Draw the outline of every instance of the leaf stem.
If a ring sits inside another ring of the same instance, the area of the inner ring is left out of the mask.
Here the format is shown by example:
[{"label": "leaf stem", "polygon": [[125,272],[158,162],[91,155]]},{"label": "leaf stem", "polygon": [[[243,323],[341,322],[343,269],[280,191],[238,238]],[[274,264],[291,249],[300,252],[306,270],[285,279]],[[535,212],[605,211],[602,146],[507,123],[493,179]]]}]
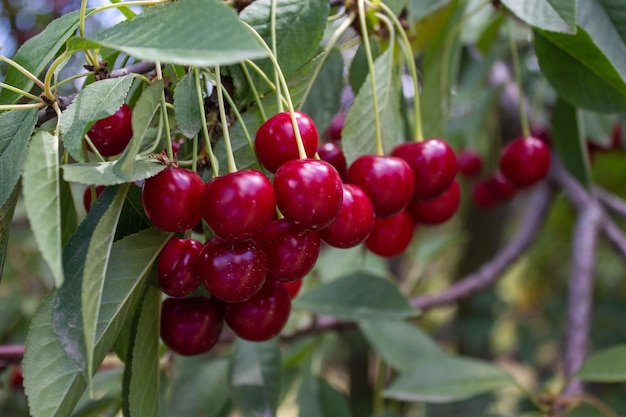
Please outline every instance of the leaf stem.
[{"label": "leaf stem", "polygon": [[41,90],[45,90],[45,84],[40,80],[33,74],[25,68],[13,60],[3,55],[0,55],[0,61],[5,62],[13,67],[35,83]]},{"label": "leaf stem", "polygon": [[224,103],[221,79],[220,68],[217,64],[215,67],[215,74],[217,94],[221,125],[222,125],[222,131],[224,138],[229,173],[237,172],[237,169],[230,138]]},{"label": "leaf stem", "polygon": [[214,155],[211,142],[207,124],[206,115],[204,108],[204,102],[202,94],[202,90],[200,80],[200,72],[199,68],[194,68],[197,94],[198,102],[200,109],[201,118],[203,134],[206,142],[207,150],[212,169],[213,177],[217,177],[219,174],[217,160]]},{"label": "leaf stem", "polygon": [[514,32],[513,21],[509,19],[507,27],[507,33],[508,37],[513,69],[514,77],[518,89],[520,120],[523,137],[530,137],[530,131],[524,98],[521,76],[521,68],[516,44],[513,31]]},{"label": "leaf stem", "polygon": [[247,67],[245,63],[242,62],[240,65],[241,67],[247,82],[253,94],[254,98],[262,117],[264,121],[268,119],[263,105],[261,100],[257,89],[253,82]]}]

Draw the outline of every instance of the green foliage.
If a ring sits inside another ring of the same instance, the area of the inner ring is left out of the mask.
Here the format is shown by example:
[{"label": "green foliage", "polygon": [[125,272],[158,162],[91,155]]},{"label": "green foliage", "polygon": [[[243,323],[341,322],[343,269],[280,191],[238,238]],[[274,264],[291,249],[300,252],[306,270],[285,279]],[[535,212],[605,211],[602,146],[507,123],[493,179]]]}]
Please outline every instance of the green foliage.
[{"label": "green foliage", "polygon": [[622,382],[626,380],[626,364],[623,359],[626,352],[626,345],[617,345],[592,354],[586,360],[581,367],[577,374],[579,378],[586,381],[599,382]]}]

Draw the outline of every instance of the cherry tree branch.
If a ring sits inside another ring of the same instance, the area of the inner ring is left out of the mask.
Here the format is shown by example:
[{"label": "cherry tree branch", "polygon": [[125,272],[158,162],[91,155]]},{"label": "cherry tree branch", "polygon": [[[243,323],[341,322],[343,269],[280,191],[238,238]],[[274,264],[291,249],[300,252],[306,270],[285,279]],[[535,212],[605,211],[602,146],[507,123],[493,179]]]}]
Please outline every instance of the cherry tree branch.
[{"label": "cherry tree branch", "polygon": [[13,345],[0,345],[0,366],[7,363],[18,363],[22,360],[24,352],[24,345],[20,344],[15,344]]}]

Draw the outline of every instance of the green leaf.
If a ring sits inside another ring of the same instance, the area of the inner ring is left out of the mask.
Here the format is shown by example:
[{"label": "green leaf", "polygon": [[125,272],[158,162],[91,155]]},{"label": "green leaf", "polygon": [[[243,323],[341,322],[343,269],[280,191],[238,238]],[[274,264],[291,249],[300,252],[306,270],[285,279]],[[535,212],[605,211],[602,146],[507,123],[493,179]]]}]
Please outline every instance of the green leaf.
[{"label": "green leaf", "polygon": [[378,319],[399,320],[417,315],[418,311],[410,306],[408,301],[400,292],[396,284],[389,280],[365,271],[357,271],[326,284],[319,285],[303,294],[294,300],[294,307],[310,311],[317,314],[333,316],[340,319],[357,321],[372,319]]},{"label": "green leaf", "polygon": [[23,164],[26,156],[28,144],[37,119],[37,109],[31,110],[14,110],[0,114],[0,207],[4,206],[7,200],[14,190],[22,173]]},{"label": "green leaf", "polygon": [[[46,26],[44,30],[24,43],[18,50],[12,59],[36,76],[40,74],[63,46],[68,38],[73,35],[79,25],[80,12],[77,10],[66,14],[56,19]],[[13,67],[9,67],[3,82],[26,91],[30,90],[34,84],[32,80],[24,75]],[[3,88],[0,92],[0,104],[6,104],[13,103],[20,97],[19,94]],[[94,9],[87,9],[87,15],[91,14]]]},{"label": "green leaf", "polygon": [[421,360],[426,356],[435,356],[444,354],[441,349],[434,340],[427,335],[423,330],[416,325],[406,321],[374,320],[363,320],[359,322],[359,328],[369,343],[383,359],[397,370],[400,371],[406,370],[413,362]]},{"label": "green leaf", "polygon": [[51,326],[53,307],[56,297],[56,292],[54,289],[46,298],[33,318],[25,344],[25,350],[23,364],[24,385],[29,404],[30,415],[34,417],[65,417],[69,416],[85,389],[87,384],[77,364],[67,356],[60,344]]},{"label": "green leaf", "polygon": [[201,126],[201,112],[198,101],[198,92],[195,81],[195,76],[193,72],[189,72],[184,76],[179,81],[174,92],[174,112],[178,128],[185,137],[192,138],[200,132]]},{"label": "green leaf", "polygon": [[313,375],[308,372],[304,377],[297,396],[298,407],[300,411],[298,417],[349,417],[352,415],[349,402],[345,395],[334,388],[324,379]]},{"label": "green leaf", "polygon": [[88,244],[88,248],[85,259],[81,294],[82,318],[88,368],[88,375],[93,375],[95,369],[94,356],[98,333],[97,331],[107,266],[117,224],[129,185],[120,186],[115,197],[95,228]]},{"label": "green leaf", "polygon": [[131,74],[123,77],[102,80],[89,85],[82,89],[71,104],[63,111],[61,119],[61,136],[65,146],[75,160],[82,162],[86,162],[83,153],[83,137],[94,122],[113,114],[121,107],[133,81]]},{"label": "green leaf", "polygon": [[413,363],[410,369],[399,375],[383,393],[384,397],[402,401],[417,401],[435,403],[451,402],[466,399],[512,385],[514,381],[509,375],[498,368],[488,363],[472,359],[446,356],[442,355],[434,357],[426,357]]},{"label": "green leaf", "polygon": [[92,185],[114,185],[139,181],[153,176],[157,174],[167,167],[153,159],[145,159],[138,159],[133,162],[134,167],[133,171],[133,175],[126,179],[121,178],[115,174],[115,165],[116,161],[112,161],[89,163],[79,163],[62,165],[63,173],[63,177],[65,181]]},{"label": "green leaf", "polygon": [[[576,29],[576,16],[575,14],[576,0],[527,0],[522,2],[514,0],[502,0],[502,4],[506,6],[513,14],[530,25],[540,29],[554,32],[569,33],[575,33]],[[569,18],[566,22],[556,8],[557,7],[561,7]],[[572,14],[572,8],[574,13]]]},{"label": "green leaf", "polygon": [[62,257],[61,209],[59,176],[59,144],[58,137],[54,136],[47,132],[38,132],[33,136],[24,165],[23,180],[23,192],[25,209],[36,241],[42,256],[51,270],[56,286],[61,286],[64,280]]},{"label": "green leaf", "polygon": [[[369,72],[365,48],[362,42],[358,47],[351,61],[348,76],[348,80],[353,92],[357,94],[365,81]],[[373,59],[375,60],[381,55],[381,47],[377,38],[371,35],[370,40],[370,46]]]},{"label": "green leaf", "polygon": [[233,9],[216,0],[188,0],[181,2],[175,2],[151,7],[133,19],[125,21],[95,34],[87,40],[75,38],[68,42],[69,47],[75,49],[98,46],[119,50],[139,59],[144,60],[184,65],[209,66],[234,64],[244,60],[265,57],[267,53],[247,29],[242,25]]},{"label": "green leaf", "polygon": [[[229,361],[223,358],[213,359],[204,355],[193,357],[177,357],[177,365],[167,415],[181,417],[215,417],[229,407],[228,369]],[[201,386],[203,390],[203,395],[198,395],[196,389]]]},{"label": "green leaf", "polygon": [[[358,157],[365,154],[376,154],[376,132],[373,114],[375,110],[372,101],[373,96],[371,82],[371,74],[368,74],[364,83],[356,96],[353,104],[348,111],[344,127],[342,131],[342,144],[348,163],[352,162]],[[392,148],[404,139],[398,134],[400,130],[397,118],[399,112],[399,86],[395,82],[392,50],[388,49],[377,58],[374,64],[374,76],[378,106],[378,112],[380,123],[384,151],[390,152]]]},{"label": "green leaf", "polygon": [[145,89],[136,103],[133,109],[132,118],[132,123],[133,137],[114,166],[114,171],[117,176],[127,181],[132,181],[131,178],[135,175],[136,161],[137,156],[142,147],[146,132],[151,123],[155,113],[159,109],[160,103],[163,93],[164,84],[163,80],[157,80]]},{"label": "green leaf", "polygon": [[534,45],[542,72],[561,97],[574,106],[580,107],[599,112],[613,112],[626,111],[626,83],[624,79],[616,69],[615,62],[611,62],[607,57],[597,46],[594,41],[584,29],[580,28],[575,35],[569,35],[536,30]]},{"label": "green leaf", "polygon": [[408,9],[410,21],[412,23],[419,21],[446,6],[452,0],[410,0],[408,4]]},{"label": "green leaf", "polygon": [[262,342],[250,342],[240,339],[236,340],[230,363],[229,380],[233,402],[242,412],[244,417],[253,416],[257,417],[274,416],[277,410],[280,387],[280,352],[277,338]]},{"label": "green leaf", "polygon": [[584,381],[597,382],[622,382],[626,381],[626,344],[616,345],[592,354],[586,359],[575,376]]},{"label": "green leaf", "polygon": [[19,195],[20,187],[19,183],[15,185],[13,192],[9,196],[2,207],[0,207],[0,282],[2,276],[4,264],[6,257],[7,248],[13,216]]},{"label": "green leaf", "polygon": [[591,176],[589,156],[587,149],[587,144],[582,117],[581,110],[574,107],[559,98],[554,107],[552,113],[552,140],[554,145],[554,149],[567,170],[582,184],[588,187],[592,184]]},{"label": "green leaf", "polygon": [[61,180],[59,181],[60,193],[61,227],[61,238],[62,246],[64,246],[76,229],[78,224],[78,217],[70,183]]}]

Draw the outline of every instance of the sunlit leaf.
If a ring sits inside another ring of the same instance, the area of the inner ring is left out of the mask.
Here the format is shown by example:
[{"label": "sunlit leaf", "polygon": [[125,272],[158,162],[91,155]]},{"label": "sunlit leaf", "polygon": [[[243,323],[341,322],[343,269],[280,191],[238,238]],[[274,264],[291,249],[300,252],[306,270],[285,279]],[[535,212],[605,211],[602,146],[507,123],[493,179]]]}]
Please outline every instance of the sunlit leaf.
[{"label": "sunlit leaf", "polygon": [[116,161],[112,161],[88,163],[62,164],[63,174],[64,181],[93,185],[115,185],[130,182],[139,181],[154,176],[167,167],[153,159],[137,159],[132,163],[134,164],[133,175],[126,179],[118,177],[115,172],[115,165]]},{"label": "sunlit leaf", "polygon": [[[532,26],[542,29],[554,32],[571,33],[575,33],[576,29],[576,17],[575,19],[576,0],[526,0],[522,2],[514,0],[502,0],[502,4],[504,5],[519,18]],[[564,20],[557,7],[562,8],[570,18],[569,22]],[[572,8],[574,13],[572,14]]]}]

